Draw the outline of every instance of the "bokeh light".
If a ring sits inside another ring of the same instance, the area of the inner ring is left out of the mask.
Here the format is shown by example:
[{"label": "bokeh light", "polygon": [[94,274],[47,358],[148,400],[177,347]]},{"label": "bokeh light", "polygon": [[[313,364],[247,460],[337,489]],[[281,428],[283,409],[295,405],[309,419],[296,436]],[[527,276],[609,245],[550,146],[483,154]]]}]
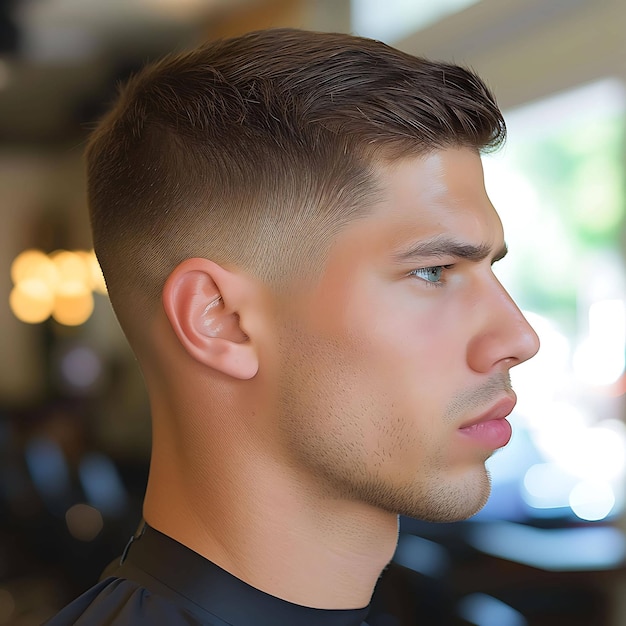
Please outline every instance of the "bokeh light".
[{"label": "bokeh light", "polygon": [[569,503],[573,512],[580,518],[586,521],[598,521],[604,519],[611,513],[616,501],[615,494],[611,485],[607,482],[595,481],[580,481],[572,490],[569,496]]},{"label": "bokeh light", "polygon": [[61,324],[68,326],[76,326],[85,323],[92,313],[94,308],[94,301],[92,293],[83,286],[68,284],[66,289],[56,295],[52,312],[52,317]]},{"label": "bokeh light", "polygon": [[96,352],[87,346],[76,346],[68,351],[62,358],[60,366],[63,379],[73,387],[80,389],[87,389],[95,385],[102,374],[103,370],[103,364],[100,358]]},{"label": "bokeh light", "polygon": [[16,285],[23,281],[34,279],[39,280],[54,288],[58,279],[56,266],[52,260],[40,250],[30,249],[19,254],[14,260],[11,266],[11,278]]},{"label": "bokeh light", "polygon": [[40,323],[52,316],[58,323],[69,326],[76,326],[84,323],[91,315],[95,306],[93,292],[105,295],[107,291],[103,275],[93,250],[88,251],[82,250],[73,251],[57,250],[48,255],[39,250],[29,249],[19,254],[11,265],[11,275],[14,285],[9,301],[12,312],[20,321],[33,324]]},{"label": "bokeh light", "polygon": [[521,495],[529,506],[539,509],[560,508],[569,506],[569,494],[578,480],[555,463],[536,463],[527,470],[523,480],[524,490]]},{"label": "bokeh light", "polygon": [[463,597],[459,603],[459,611],[462,617],[470,623],[482,626],[528,626],[528,622],[523,615],[509,605],[494,597],[483,593],[473,593]]},{"label": "bokeh light", "polygon": [[574,372],[578,379],[588,384],[600,386],[609,385],[617,381],[624,372],[626,364],[626,305],[622,299],[611,299],[592,303],[589,309],[588,315],[589,321],[589,335],[579,346],[574,356],[573,364]]},{"label": "bokeh light", "polygon": [[59,277],[59,286],[70,289],[75,285],[87,286],[90,283],[90,277],[88,269],[81,255],[76,253],[64,250],[57,250],[49,255],[57,270]]},{"label": "bokeh light", "polygon": [[95,508],[86,504],[75,504],[67,511],[65,516],[68,529],[71,535],[76,539],[87,542],[94,540],[102,530],[103,526],[103,519],[101,513]]},{"label": "bokeh light", "polygon": [[47,284],[40,280],[32,279],[20,281],[12,290],[9,297],[9,303],[11,310],[16,317],[22,321],[33,324],[43,322],[51,315],[54,303],[54,294]]}]

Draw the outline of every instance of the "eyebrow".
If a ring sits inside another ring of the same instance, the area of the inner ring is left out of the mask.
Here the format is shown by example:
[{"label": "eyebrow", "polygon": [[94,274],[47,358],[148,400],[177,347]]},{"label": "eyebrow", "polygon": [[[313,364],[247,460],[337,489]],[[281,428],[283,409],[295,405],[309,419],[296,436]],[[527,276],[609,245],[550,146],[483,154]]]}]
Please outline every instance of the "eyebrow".
[{"label": "eyebrow", "polygon": [[443,236],[437,236],[433,238],[420,241],[415,243],[407,249],[400,252],[394,255],[395,261],[402,262],[412,261],[416,259],[422,259],[448,257],[453,257],[476,262],[484,260],[493,254],[491,261],[493,264],[505,257],[508,251],[506,243],[494,254],[492,248],[487,244],[482,244],[476,245],[462,242]]}]

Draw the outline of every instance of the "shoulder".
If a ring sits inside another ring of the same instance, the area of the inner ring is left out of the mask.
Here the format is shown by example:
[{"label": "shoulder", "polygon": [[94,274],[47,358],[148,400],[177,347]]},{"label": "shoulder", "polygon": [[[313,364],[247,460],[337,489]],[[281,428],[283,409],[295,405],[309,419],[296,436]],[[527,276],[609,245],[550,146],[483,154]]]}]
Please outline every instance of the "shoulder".
[{"label": "shoulder", "polygon": [[109,577],[96,585],[72,602],[43,626],[156,626],[161,624],[170,626],[223,626],[223,621],[208,621],[197,617],[165,597],[155,594],[133,581],[121,578]]}]

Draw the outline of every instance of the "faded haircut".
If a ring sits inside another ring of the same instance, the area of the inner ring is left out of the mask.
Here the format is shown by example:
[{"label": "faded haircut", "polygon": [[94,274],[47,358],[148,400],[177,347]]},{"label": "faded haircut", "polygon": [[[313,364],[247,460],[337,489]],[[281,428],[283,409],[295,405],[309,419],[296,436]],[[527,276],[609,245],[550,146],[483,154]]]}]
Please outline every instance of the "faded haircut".
[{"label": "faded haircut", "polygon": [[92,134],[87,149],[88,196],[95,249],[107,282],[110,298],[123,324],[129,310],[145,314],[158,303],[167,275],[184,259],[199,256],[252,274],[278,290],[313,280],[335,235],[345,224],[368,213],[378,194],[373,165],[442,148],[466,146],[481,152],[497,147],[505,138],[505,124],[491,92],[473,72],[458,66],[411,56],[377,41],[348,35],[277,29],[250,33],[236,38],[212,42],[185,53],[171,55],[145,68],[121,89],[117,101]]}]

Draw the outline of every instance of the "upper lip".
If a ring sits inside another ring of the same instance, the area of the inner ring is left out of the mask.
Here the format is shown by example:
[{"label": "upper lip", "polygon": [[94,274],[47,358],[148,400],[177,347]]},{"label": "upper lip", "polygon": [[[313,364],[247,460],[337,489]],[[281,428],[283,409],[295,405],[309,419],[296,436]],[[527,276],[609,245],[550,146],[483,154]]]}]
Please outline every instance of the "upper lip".
[{"label": "upper lip", "polygon": [[481,423],[493,420],[501,419],[507,417],[514,409],[517,400],[515,395],[512,391],[511,394],[499,400],[487,410],[478,416],[472,418],[462,424],[459,428],[462,429]]}]

